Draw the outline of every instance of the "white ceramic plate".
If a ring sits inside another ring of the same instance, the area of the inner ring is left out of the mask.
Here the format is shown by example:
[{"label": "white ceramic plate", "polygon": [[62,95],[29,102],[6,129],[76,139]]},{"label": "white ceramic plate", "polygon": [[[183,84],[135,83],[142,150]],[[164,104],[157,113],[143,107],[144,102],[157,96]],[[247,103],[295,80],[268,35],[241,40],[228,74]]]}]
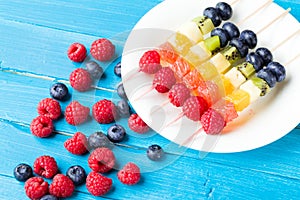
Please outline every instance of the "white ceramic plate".
[{"label": "white ceramic plate", "polygon": [[[151,88],[152,80],[152,76],[137,72],[139,59],[146,50],[157,47],[160,44],[164,43],[169,36],[183,23],[196,17],[202,15],[203,10],[209,6],[215,6],[218,1],[212,0],[167,0],[158,5],[148,12],[136,25],[130,34],[125,45],[122,61],[122,73],[125,89],[131,103],[136,111],[150,127],[164,137],[178,144],[182,144],[187,138],[201,127],[200,123],[192,122],[184,117],[179,119],[177,122],[165,128],[167,124],[178,116],[181,110],[171,105],[170,103],[152,114],[151,112],[163,103],[167,101],[167,96],[158,93],[153,89],[140,99],[136,99]],[[221,135],[213,136],[206,135],[203,131],[198,134],[196,138],[185,146],[206,152],[226,153],[233,152],[239,152],[258,148],[273,142],[279,139],[291,131],[300,122],[300,80],[299,76],[300,72],[300,58],[286,66],[287,73],[287,77],[285,81],[276,85],[276,87],[266,96],[260,99],[243,111],[235,121],[228,124]],[[270,23],[271,21],[284,12],[284,9],[273,2],[242,23],[240,22],[264,4],[267,1],[255,0],[240,0],[232,6],[234,11],[231,21],[236,23],[241,30],[249,29],[257,32]],[[264,46],[272,49],[298,30],[299,30],[299,23],[292,15],[288,14],[277,21],[263,31],[258,36],[258,47]],[[300,39],[298,34],[277,49],[273,53],[275,60],[281,62],[282,64],[286,63],[299,54]]]}]

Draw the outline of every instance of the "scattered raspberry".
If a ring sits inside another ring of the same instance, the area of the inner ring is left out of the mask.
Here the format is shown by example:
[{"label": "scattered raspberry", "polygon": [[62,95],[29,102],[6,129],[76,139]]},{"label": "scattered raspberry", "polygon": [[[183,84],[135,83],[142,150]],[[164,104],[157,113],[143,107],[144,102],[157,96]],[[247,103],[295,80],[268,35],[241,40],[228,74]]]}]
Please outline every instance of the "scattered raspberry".
[{"label": "scattered raspberry", "polygon": [[69,48],[67,54],[68,52],[68,55],[69,59],[75,62],[83,62],[86,57],[86,55],[87,51],[84,45],[79,43],[73,43]]},{"label": "scattered raspberry", "polygon": [[199,121],[204,112],[208,109],[208,105],[205,99],[199,96],[191,96],[184,102],[183,107],[183,111],[185,116],[194,121]]},{"label": "scattered raspberry", "polygon": [[54,158],[50,156],[44,155],[45,156],[41,156],[36,159],[33,166],[34,170],[35,173],[46,178],[52,178],[58,171],[58,167],[56,162]]},{"label": "scattered raspberry", "polygon": [[133,185],[139,182],[140,178],[140,170],[138,166],[133,163],[129,162],[118,172],[117,176],[120,181],[124,184],[131,185]]},{"label": "scattered raspberry", "polygon": [[62,174],[59,174],[55,175],[51,184],[50,185],[49,190],[50,194],[55,195],[53,196],[64,198],[72,196],[73,193],[75,189],[75,187],[71,179],[66,176]]},{"label": "scattered raspberry", "polygon": [[30,129],[33,135],[37,136],[42,138],[50,136],[52,133],[54,128],[52,120],[48,117],[44,116],[39,116],[35,118],[34,118],[31,123],[30,125]]},{"label": "scattered raspberry", "polygon": [[178,84],[173,85],[170,91],[169,92],[169,98],[171,103],[177,107],[182,107],[186,99],[188,99],[190,96],[190,92],[188,88],[182,83],[176,83]]},{"label": "scattered raspberry", "polygon": [[153,81],[153,87],[160,93],[164,93],[168,92],[171,88],[176,82],[176,77],[175,79],[174,72],[168,67],[163,67],[156,73],[155,73]]},{"label": "scattered raspberry", "polygon": [[81,155],[86,153],[87,151],[87,140],[86,136],[82,133],[81,132],[77,132],[72,136],[74,137],[70,138],[64,142],[64,147],[71,153],[77,155]]},{"label": "scattered raspberry", "polygon": [[109,149],[105,147],[101,147],[96,149],[89,155],[88,162],[89,166],[93,171],[103,173],[110,171],[114,166],[115,164],[115,157],[113,152]]},{"label": "scattered raspberry", "polygon": [[96,196],[100,196],[105,194],[111,189],[112,185],[112,179],[109,178],[102,175],[94,171],[88,174],[86,181],[86,186],[88,190],[92,195]]},{"label": "scattered raspberry", "polygon": [[144,133],[148,132],[150,128],[149,127],[137,114],[131,114],[131,115],[128,120],[128,125],[130,129],[137,133]]},{"label": "scattered raspberry", "polygon": [[101,124],[107,124],[113,122],[117,116],[117,110],[115,105],[112,101],[105,99],[103,99],[94,104],[92,110],[93,116],[96,121]]},{"label": "scattered raspberry", "polygon": [[145,52],[140,59],[139,63],[140,71],[141,71],[148,74],[154,74],[163,67],[161,66],[160,61],[160,56],[157,51],[153,50],[151,50],[146,52]]},{"label": "scattered raspberry", "polygon": [[65,118],[68,123],[72,125],[77,125],[81,124],[87,120],[89,115],[90,110],[89,108],[82,105],[77,101],[73,101],[66,107],[65,114]]},{"label": "scattered raspberry", "polygon": [[218,134],[222,131],[226,124],[226,123],[223,117],[220,113],[215,110],[211,108],[210,108],[202,115],[201,120],[201,121],[204,131],[208,134],[212,135],[214,134]]},{"label": "scattered raspberry", "polygon": [[102,61],[107,61],[111,60],[115,53],[115,47],[111,42],[110,40],[103,38],[96,40],[92,43],[90,51],[91,55],[97,60]]},{"label": "scattered raspberry", "polygon": [[51,118],[53,120],[58,119],[60,117],[61,113],[61,107],[58,101],[55,100],[51,98],[46,98],[42,100],[38,103],[37,109],[39,114],[40,115],[45,116]]},{"label": "scattered raspberry", "polygon": [[39,199],[48,193],[48,184],[43,178],[39,177],[32,177],[25,182],[25,186],[24,186],[26,194],[30,199]]},{"label": "scattered raspberry", "polygon": [[72,87],[76,90],[81,92],[86,91],[91,88],[92,83],[92,79],[88,71],[82,68],[76,68],[70,75],[69,80]]}]

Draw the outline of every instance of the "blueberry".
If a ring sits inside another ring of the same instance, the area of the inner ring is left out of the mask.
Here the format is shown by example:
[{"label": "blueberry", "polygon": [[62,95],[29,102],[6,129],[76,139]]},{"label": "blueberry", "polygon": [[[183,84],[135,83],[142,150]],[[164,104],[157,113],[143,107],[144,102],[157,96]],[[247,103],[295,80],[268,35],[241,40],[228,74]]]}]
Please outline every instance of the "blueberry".
[{"label": "blueberry", "polygon": [[210,18],[212,21],[215,27],[219,26],[220,25],[222,21],[217,10],[218,9],[216,9],[212,7],[209,7],[205,9],[203,13],[204,16]]},{"label": "blueberry", "polygon": [[86,63],[86,68],[87,70],[93,78],[97,80],[98,79],[100,79],[103,74],[103,68],[99,66],[99,64],[94,61],[90,61]]},{"label": "blueberry", "polygon": [[257,43],[257,37],[255,33],[253,31],[249,30],[245,30],[243,31],[242,31],[240,35],[240,39],[242,40],[244,44],[248,46],[248,48],[253,49],[256,47]]},{"label": "blueberry", "polygon": [[108,138],[111,142],[118,143],[123,141],[126,135],[126,131],[125,131],[124,127],[123,127],[120,125],[114,124],[116,125],[113,125],[109,128],[107,132],[107,136]]},{"label": "blueberry", "polygon": [[54,98],[54,99],[61,100],[66,100],[68,95],[68,89],[66,85],[62,83],[56,83],[52,85],[50,89],[50,96]]},{"label": "blueberry", "polygon": [[261,57],[257,54],[254,52],[250,52],[252,53],[248,53],[246,57],[246,61],[252,64],[256,72],[257,72],[263,68],[264,67],[263,65],[263,61]]},{"label": "blueberry", "polygon": [[219,47],[223,48],[228,44],[229,40],[229,36],[227,32],[228,31],[223,30],[225,29],[219,28],[215,28],[215,30],[214,28],[212,32],[211,30],[211,36],[219,36],[221,46]]},{"label": "blueberry", "polygon": [[231,18],[233,13],[232,9],[230,5],[224,2],[219,2],[218,4],[217,2],[216,8],[219,14],[222,19],[223,20],[227,20]]},{"label": "blueberry", "polygon": [[230,22],[227,22],[223,24],[222,28],[227,31],[227,32],[229,36],[229,40],[230,40],[234,38],[236,38],[240,36],[240,32],[237,26],[234,24]]},{"label": "blueberry", "polygon": [[114,68],[114,74],[118,76],[119,77],[121,77],[121,62],[119,62],[119,64],[118,62]]},{"label": "blueberry", "polygon": [[163,149],[158,145],[156,144],[152,144],[154,145],[149,146],[147,150],[147,157],[151,160],[155,161],[159,160],[163,157],[164,153]]},{"label": "blueberry", "polygon": [[244,44],[239,38],[235,38],[231,40],[229,44],[231,46],[232,46],[236,47],[242,58],[246,57],[246,56],[248,53],[248,47],[245,45]]},{"label": "blueberry", "polygon": [[31,167],[27,164],[22,163],[18,165],[17,165],[14,170],[14,174],[13,172],[15,178],[19,181],[25,182],[27,180],[33,176],[33,171]]},{"label": "blueberry", "polygon": [[280,82],[284,80],[286,76],[286,71],[284,66],[277,62],[270,62],[267,66],[268,69],[275,75],[277,83],[278,82]]},{"label": "blueberry", "polygon": [[95,149],[99,147],[110,147],[110,145],[111,145],[109,140],[106,135],[102,132],[96,132],[92,134],[88,137],[88,146],[90,150]]},{"label": "blueberry", "polygon": [[120,98],[125,99],[123,100],[128,100],[127,96],[125,92],[123,84],[119,84],[117,88],[117,92]]},{"label": "blueberry", "polygon": [[79,185],[83,184],[85,182],[86,178],[86,173],[83,167],[79,166],[80,165],[74,165],[76,166],[72,166],[67,170],[66,175],[67,176],[73,181],[74,185],[78,186]]},{"label": "blueberry", "polygon": [[60,200],[58,198],[52,195],[48,195],[50,194],[44,196],[39,200]]},{"label": "blueberry", "polygon": [[117,102],[117,109],[119,116],[124,118],[125,117],[129,117],[131,113],[130,112],[130,108],[127,101],[123,99]]},{"label": "blueberry", "polygon": [[257,71],[257,77],[262,79],[266,81],[271,88],[275,86],[276,82],[276,77],[271,71],[269,68],[265,68],[261,69],[258,73]]},{"label": "blueberry", "polygon": [[261,57],[263,60],[263,65],[266,66],[271,62],[272,62],[273,58],[273,56],[270,50],[266,48],[262,47],[257,49],[256,48],[256,53],[261,56]]}]

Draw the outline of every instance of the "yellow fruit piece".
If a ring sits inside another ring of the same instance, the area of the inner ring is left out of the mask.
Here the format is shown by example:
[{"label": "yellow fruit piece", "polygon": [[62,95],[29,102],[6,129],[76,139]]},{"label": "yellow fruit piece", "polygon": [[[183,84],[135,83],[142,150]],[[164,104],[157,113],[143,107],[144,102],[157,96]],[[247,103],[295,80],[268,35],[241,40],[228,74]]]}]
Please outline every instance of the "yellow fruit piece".
[{"label": "yellow fruit piece", "polygon": [[230,79],[222,75],[222,79],[224,88],[225,90],[225,94],[228,95],[232,93],[235,89],[235,88],[231,82]]},{"label": "yellow fruit piece", "polygon": [[226,96],[226,100],[228,100],[234,104],[236,111],[240,111],[244,110],[248,105],[249,107],[250,101],[250,94],[245,91],[240,89],[231,93],[230,95]]},{"label": "yellow fruit piece", "polygon": [[202,76],[204,80],[209,81],[207,80],[211,80],[215,77],[220,75],[219,73],[213,64],[209,62],[206,62],[200,65],[201,66],[196,66],[196,68],[200,73]]},{"label": "yellow fruit piece", "polygon": [[203,41],[191,47],[189,51],[184,58],[193,65],[196,66],[198,66],[210,58],[212,54],[207,48],[204,42]]},{"label": "yellow fruit piece", "polygon": [[178,54],[182,54],[180,55],[183,56],[187,54],[191,46],[195,45],[195,43],[189,39],[189,38],[182,34],[178,32],[174,34],[168,39],[168,41],[169,43]]},{"label": "yellow fruit piece", "polygon": [[197,23],[192,21],[190,21],[184,24],[179,28],[178,32],[184,35],[195,43],[197,43],[201,41],[203,41],[203,36],[201,32],[198,27]]},{"label": "yellow fruit piece", "polygon": [[219,53],[217,53],[217,54],[213,56],[210,60],[210,61],[217,69],[219,73],[223,73],[227,71],[230,68],[231,64],[226,58],[223,54]]}]

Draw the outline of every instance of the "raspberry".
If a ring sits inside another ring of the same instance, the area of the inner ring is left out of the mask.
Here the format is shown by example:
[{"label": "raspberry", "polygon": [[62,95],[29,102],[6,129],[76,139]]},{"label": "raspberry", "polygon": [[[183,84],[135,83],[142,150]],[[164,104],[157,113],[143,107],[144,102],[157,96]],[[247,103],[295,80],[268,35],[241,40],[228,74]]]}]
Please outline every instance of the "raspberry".
[{"label": "raspberry", "polygon": [[74,137],[70,138],[64,142],[64,147],[71,153],[77,155],[81,155],[87,152],[87,140],[86,136],[82,133],[81,132],[77,132],[72,136]]},{"label": "raspberry", "polygon": [[86,57],[87,50],[86,49],[84,45],[79,43],[73,43],[73,45],[72,43],[68,49],[68,53],[67,51],[69,59],[75,62],[83,62]]},{"label": "raspberry", "polygon": [[210,108],[202,115],[201,120],[201,121],[204,131],[208,134],[212,135],[214,134],[218,134],[222,131],[226,124],[226,123],[223,117],[220,113],[215,110],[211,108]]},{"label": "raspberry", "polygon": [[72,87],[76,90],[82,92],[86,91],[91,88],[92,83],[92,79],[88,71],[82,68],[76,68],[70,75],[69,80]]},{"label": "raspberry", "polygon": [[115,47],[108,39],[102,38],[97,40],[96,40],[92,43],[90,51],[91,55],[97,60],[102,61],[107,61],[111,60],[115,53]]},{"label": "raspberry", "polygon": [[105,147],[102,147],[95,149],[90,155],[88,159],[88,164],[90,168],[94,171],[102,173],[108,172],[109,171],[114,167],[115,163],[115,157],[113,152],[109,149]]},{"label": "raspberry", "polygon": [[175,79],[174,72],[168,67],[163,67],[156,73],[155,73],[153,81],[153,87],[160,93],[164,93],[168,92],[171,88],[176,82],[176,77]]},{"label": "raspberry", "polygon": [[66,176],[62,174],[57,174],[53,179],[52,183],[50,185],[49,190],[50,194],[55,195],[53,196],[64,198],[72,196],[73,193],[75,189],[75,187],[71,179]]},{"label": "raspberry", "polygon": [[182,83],[178,83],[174,85],[173,85],[170,91],[169,92],[169,98],[171,103],[177,107],[179,107],[183,106],[184,102],[190,97],[190,92],[188,88]]},{"label": "raspberry", "polygon": [[96,196],[100,196],[105,194],[111,189],[112,185],[112,179],[109,178],[102,175],[98,173],[93,171],[94,172],[89,173],[86,180],[86,186],[88,190],[92,195]]},{"label": "raspberry", "polygon": [[140,59],[139,63],[140,71],[141,71],[148,74],[154,74],[163,67],[161,66],[160,61],[160,56],[157,51],[153,50],[151,50],[146,52],[145,52]]},{"label": "raspberry", "polygon": [[136,114],[131,114],[131,115],[128,120],[128,125],[130,129],[137,133],[145,133],[149,131],[149,126]]},{"label": "raspberry", "polygon": [[108,124],[114,121],[116,116],[117,116],[117,110],[115,105],[112,101],[105,99],[103,99],[94,104],[92,110],[93,116],[96,121],[101,124]]},{"label": "raspberry", "polygon": [[38,103],[37,109],[39,114],[40,115],[45,116],[51,118],[53,120],[58,119],[60,117],[61,113],[61,107],[58,101],[55,100],[50,98],[46,98],[42,100]]},{"label": "raspberry", "polygon": [[53,131],[54,128],[52,120],[48,117],[44,116],[39,116],[35,118],[34,118],[31,123],[30,125],[30,129],[33,135],[37,136],[38,137],[47,137],[51,135]]},{"label": "raspberry", "polygon": [[141,176],[140,174],[140,170],[138,166],[133,163],[130,162],[126,164],[117,174],[118,179],[124,184],[131,185],[133,185],[139,182]]},{"label": "raspberry", "polygon": [[199,121],[204,112],[208,109],[208,105],[205,99],[199,96],[191,96],[184,102],[183,107],[183,111],[185,115],[185,116],[194,121]]},{"label": "raspberry", "polygon": [[25,186],[24,186],[26,194],[30,199],[39,199],[48,193],[48,184],[43,178],[39,177],[32,177],[25,182]]},{"label": "raspberry", "polygon": [[77,125],[81,124],[87,120],[89,115],[90,110],[89,108],[82,105],[77,101],[73,101],[66,107],[65,114],[65,118],[68,123],[72,125]]},{"label": "raspberry", "polygon": [[34,170],[35,173],[46,178],[52,178],[58,171],[58,167],[56,162],[54,158],[50,156],[44,155],[45,156],[41,156],[36,159],[33,166]]}]

